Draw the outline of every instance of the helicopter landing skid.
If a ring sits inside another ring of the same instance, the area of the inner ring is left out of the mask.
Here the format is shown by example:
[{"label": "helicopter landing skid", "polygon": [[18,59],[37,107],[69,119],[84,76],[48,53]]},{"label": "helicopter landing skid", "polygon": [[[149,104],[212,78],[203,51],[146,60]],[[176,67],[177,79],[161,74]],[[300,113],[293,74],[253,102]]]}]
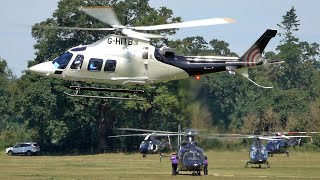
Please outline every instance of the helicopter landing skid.
[{"label": "helicopter landing skid", "polygon": [[89,87],[72,86],[68,87],[73,90],[75,90],[75,94],[71,94],[66,92],[63,93],[65,94],[72,97],[80,97],[89,98],[104,99],[108,99],[125,100],[144,101],[147,99],[143,98],[135,98],[127,97],[109,96],[103,96],[87,95],[79,94],[80,92],[80,90],[94,91],[98,91],[115,92],[126,93],[137,94],[141,94],[145,92],[142,90],[138,90],[120,89],[103,88]]},{"label": "helicopter landing skid", "polygon": [[[246,163],[245,168],[248,168],[249,166],[249,164],[253,164],[249,162],[249,161],[247,162]],[[270,168],[270,166],[269,162],[265,162],[264,164],[266,164],[267,168]],[[258,167],[261,168],[261,164],[260,163]]]}]

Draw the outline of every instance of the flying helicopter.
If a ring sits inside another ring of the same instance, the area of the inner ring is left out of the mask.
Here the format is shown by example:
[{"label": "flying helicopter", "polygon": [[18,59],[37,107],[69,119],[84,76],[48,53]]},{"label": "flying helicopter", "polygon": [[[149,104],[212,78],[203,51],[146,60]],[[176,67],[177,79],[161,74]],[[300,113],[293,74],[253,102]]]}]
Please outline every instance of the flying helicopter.
[{"label": "flying helicopter", "polygon": [[[118,130],[130,131],[134,131],[145,132],[147,133],[133,134],[126,134],[122,135],[108,136],[108,138],[128,137],[137,136],[141,136],[145,137],[143,141],[141,142],[139,147],[139,151],[145,158],[147,154],[155,154],[159,153],[160,158],[160,162],[161,160],[162,154],[161,154],[164,149],[164,148],[168,147],[172,150],[172,146],[170,136],[177,136],[177,132],[164,131],[154,130],[141,129],[129,128],[118,128]],[[169,141],[159,141],[161,140],[156,139],[156,137],[167,137]]]},{"label": "flying helicopter", "polygon": [[[92,44],[75,47],[69,49],[53,60],[38,64],[29,68],[29,71],[45,76],[78,82],[91,82],[121,85],[141,85],[152,84],[174,80],[184,79],[194,75],[197,78],[204,74],[226,71],[230,74],[238,73],[256,85],[263,88],[272,88],[261,86],[249,78],[248,72],[248,68],[269,64],[282,63],[278,60],[267,60],[262,58],[262,54],[266,46],[273,37],[277,34],[277,30],[271,29],[267,29],[263,35],[240,57],[204,56],[184,56],[176,55],[172,49],[167,47],[157,48],[149,43],[150,38],[164,38],[164,36],[142,32],[138,31],[150,31],[212,25],[225,24],[231,23],[235,20],[228,18],[217,18],[159,25],[134,27],[121,25],[112,7],[80,7],[81,11],[111,26],[111,28],[91,28],[69,27],[54,27],[34,26],[34,28],[59,29],[66,30],[114,31],[115,33],[104,38]],[[138,94],[143,92],[142,90],[102,88],[90,87],[71,86],[70,89],[75,90],[75,94],[65,93],[73,97],[83,97],[109,99],[132,100],[145,100],[140,98],[135,98],[108,96],[92,96],[81,94],[82,90],[97,91],[106,91]]]}]

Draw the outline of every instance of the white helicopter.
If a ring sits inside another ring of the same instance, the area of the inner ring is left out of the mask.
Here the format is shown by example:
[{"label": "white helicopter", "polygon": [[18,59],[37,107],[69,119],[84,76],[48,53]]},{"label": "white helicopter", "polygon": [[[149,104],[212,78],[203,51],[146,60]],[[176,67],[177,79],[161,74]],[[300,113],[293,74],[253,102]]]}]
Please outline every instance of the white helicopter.
[{"label": "white helicopter", "polygon": [[[44,62],[28,68],[31,72],[50,77],[60,78],[65,80],[123,85],[139,85],[152,84],[174,80],[184,79],[194,75],[197,79],[204,74],[226,71],[231,74],[238,73],[246,78],[258,86],[264,88],[273,88],[261,86],[249,79],[248,68],[259,65],[281,63],[277,60],[268,60],[262,59],[262,53],[270,40],[277,34],[277,30],[269,29],[252,45],[242,57],[202,56],[184,56],[176,55],[173,50],[167,47],[159,48],[152,46],[149,42],[150,38],[165,38],[160,35],[138,32],[139,31],[147,31],[169,29],[232,23],[234,21],[229,18],[216,18],[177,23],[148,26],[131,27],[121,25],[112,7],[102,7],[81,7],[80,10],[89,15],[111,26],[111,28],[89,28],[67,27],[50,27],[54,29],[82,30],[115,31],[115,34],[109,35],[93,44],[75,47],[70,49],[52,61]],[[143,93],[143,90],[116,89],[88,87],[71,86],[70,88],[76,90],[75,94],[66,94],[71,96],[80,97],[88,97],[108,99],[143,100],[138,98],[91,96],[77,94],[81,90],[122,92],[127,93]]]}]

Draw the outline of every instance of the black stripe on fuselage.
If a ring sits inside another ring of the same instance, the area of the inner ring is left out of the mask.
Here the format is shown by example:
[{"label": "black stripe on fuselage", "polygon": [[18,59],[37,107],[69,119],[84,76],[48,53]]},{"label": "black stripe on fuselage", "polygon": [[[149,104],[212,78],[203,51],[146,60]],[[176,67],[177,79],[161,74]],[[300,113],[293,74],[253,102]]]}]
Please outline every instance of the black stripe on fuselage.
[{"label": "black stripe on fuselage", "polygon": [[240,63],[240,61],[235,60],[229,61],[218,59],[203,59],[196,57],[189,57],[173,55],[169,57],[167,57],[163,56],[156,48],[155,53],[155,55],[156,59],[162,62],[182,69],[187,72],[190,76],[206,74],[219,72],[226,71],[226,66],[235,66],[236,68],[240,68],[244,66]]}]

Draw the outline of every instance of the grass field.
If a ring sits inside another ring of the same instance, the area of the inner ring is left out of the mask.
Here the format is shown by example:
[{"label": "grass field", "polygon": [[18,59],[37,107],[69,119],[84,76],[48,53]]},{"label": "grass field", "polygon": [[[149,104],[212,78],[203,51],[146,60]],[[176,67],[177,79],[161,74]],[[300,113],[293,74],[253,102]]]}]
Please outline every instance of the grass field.
[{"label": "grass field", "polygon": [[30,157],[24,156],[8,156],[4,154],[0,154],[0,179],[109,179],[107,180],[120,179],[138,180],[145,179],[214,179],[256,179],[260,178],[265,179],[320,179],[320,153],[291,152],[290,157],[283,155],[278,155],[268,158],[272,168],[244,168],[245,163],[248,159],[248,152],[235,152],[209,151],[207,154],[209,161],[209,176],[195,177],[185,171],[185,174],[171,177],[171,165],[168,157],[163,157],[162,162],[159,161],[159,156],[155,155],[150,155],[143,159],[141,154],[130,154],[116,153],[92,155],[58,156],[34,156]]}]

